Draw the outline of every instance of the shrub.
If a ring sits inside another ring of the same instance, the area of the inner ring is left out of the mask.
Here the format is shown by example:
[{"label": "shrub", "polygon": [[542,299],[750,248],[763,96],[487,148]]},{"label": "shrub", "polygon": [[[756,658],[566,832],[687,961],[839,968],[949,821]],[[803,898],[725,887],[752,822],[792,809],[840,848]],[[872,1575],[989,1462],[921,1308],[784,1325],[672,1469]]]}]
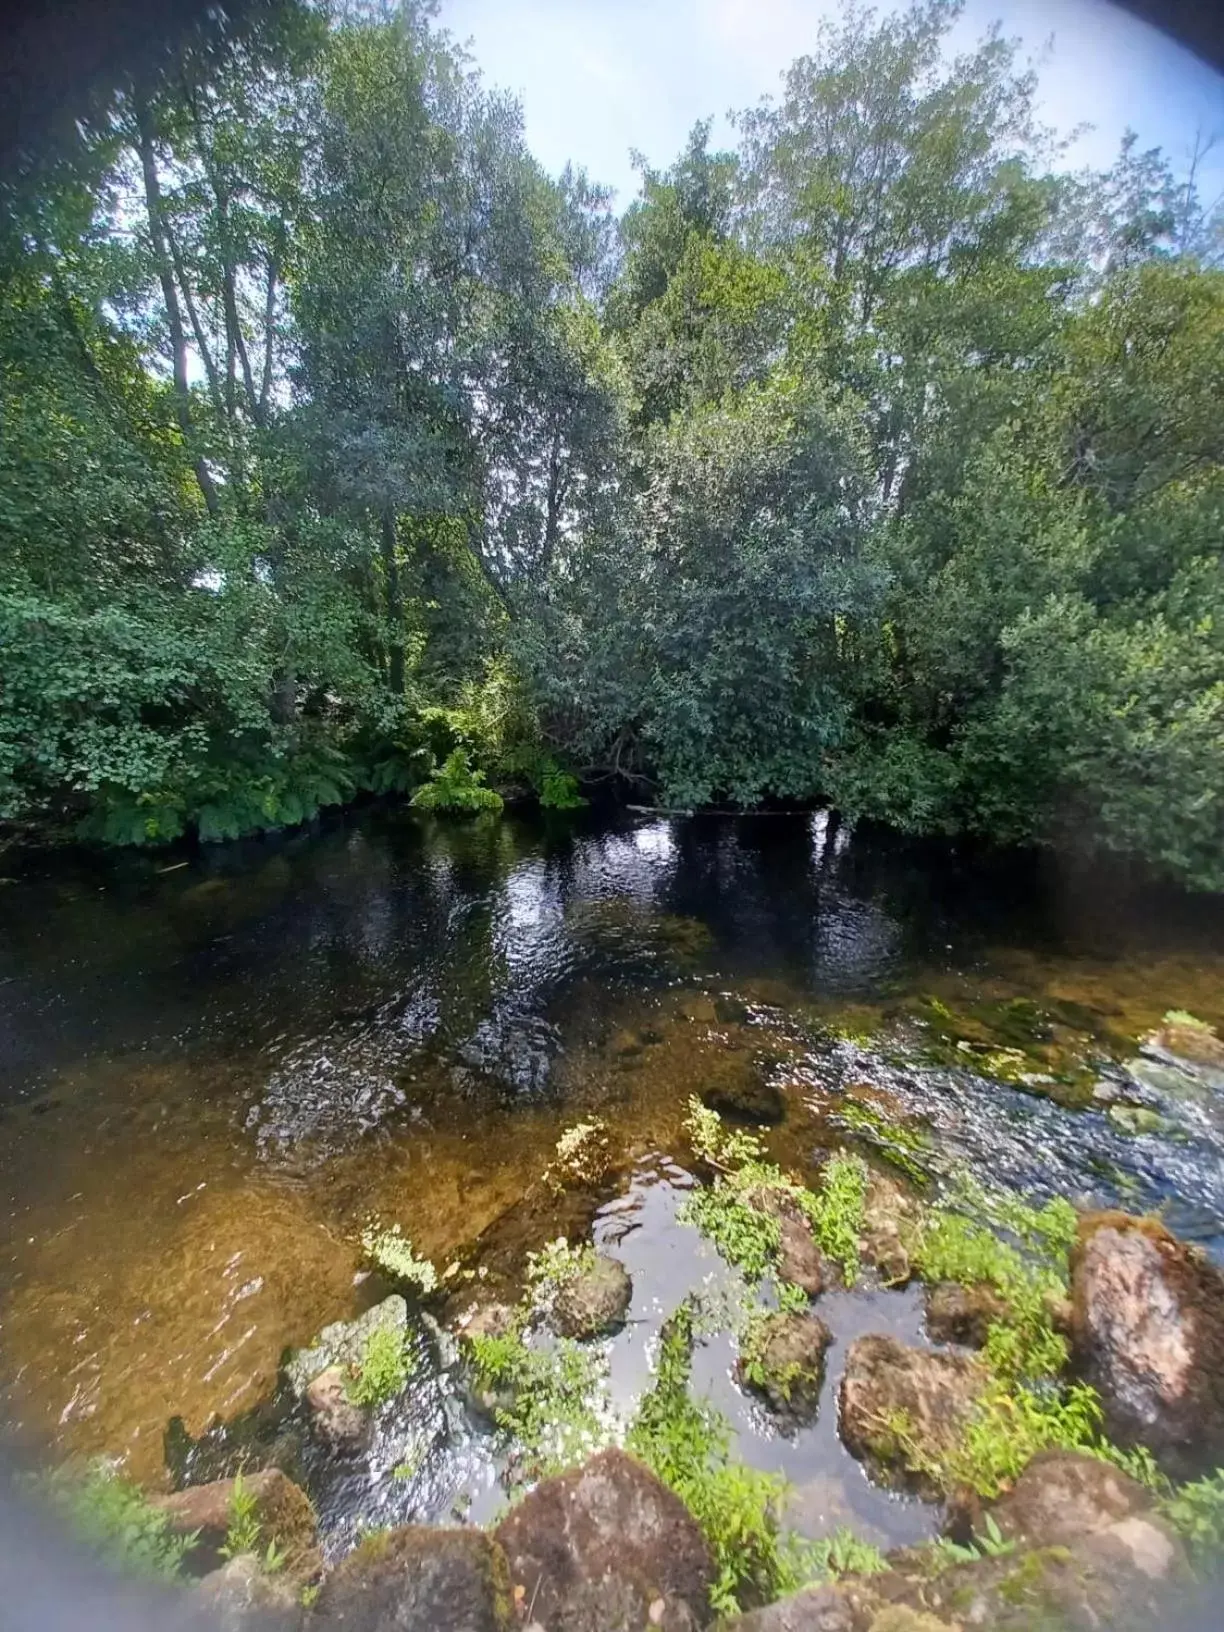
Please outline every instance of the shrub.
[{"label": "shrub", "polygon": [[1218,1570],[1224,1561],[1224,1469],[1217,1469],[1213,1474],[1182,1486],[1175,1492],[1166,1495],[1158,1504],[1160,1511],[1185,1539],[1192,1561],[1197,1569]]},{"label": "shrub", "polygon": [[430,780],[417,790],[411,801],[412,805],[426,811],[456,814],[499,813],[503,808],[503,800],[499,794],[485,785],[484,773],[471,768],[466,752],[461,748],[456,748],[433,774]]}]

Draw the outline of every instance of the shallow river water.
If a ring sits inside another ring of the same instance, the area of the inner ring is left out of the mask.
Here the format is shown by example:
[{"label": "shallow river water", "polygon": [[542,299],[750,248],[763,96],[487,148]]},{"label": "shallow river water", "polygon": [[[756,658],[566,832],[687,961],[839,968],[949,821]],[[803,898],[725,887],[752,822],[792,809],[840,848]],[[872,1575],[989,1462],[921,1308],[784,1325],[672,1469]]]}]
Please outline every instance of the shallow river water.
[{"label": "shallow river water", "polygon": [[[1038,1198],[1052,1192],[1139,1208],[1163,1206],[1171,1226],[1224,1254],[1224,1106],[1143,1066],[1129,1084],[1147,1114],[1119,1110],[1110,1087],[1142,1036],[1172,1007],[1224,1026],[1224,914],[1219,905],[1128,888],[1116,875],[1023,857],[992,861],[844,829],[820,815],[445,824],[374,810],[317,833],[209,851],[186,864],[149,857],[38,859],[0,885],[0,1356],[8,1421],[49,1459],[105,1451],[147,1482],[166,1481],[166,1426],[180,1418],[179,1442],[270,1400],[283,1352],[387,1292],[360,1268],[359,1233],[370,1217],[398,1223],[451,1280],[453,1313],[470,1291],[516,1286],[526,1252],[560,1233],[594,1232],[634,1276],[629,1324],[608,1347],[613,1402],[625,1411],[649,1379],[653,1337],[687,1291],[724,1273],[714,1252],[675,1215],[693,1181],[681,1122],[689,1095],[762,1083],[781,1092],[787,1115],[768,1140],[782,1165],[810,1176],[825,1149],[845,1143],[935,1185],[958,1164]],[[842,1517],[875,1540],[908,1541],[932,1528],[928,1510],[873,1488],[836,1438],[837,1349],[868,1329],[924,1341],[917,1293],[869,1291],[821,1299],[836,1341],[817,1425],[783,1436],[734,1385],[732,1339],[717,1334],[699,1350],[694,1379],[732,1418],[741,1455],[792,1478],[799,1528]],[[461,1411],[434,1334],[423,1325],[411,1401],[386,1414],[362,1463],[316,1477],[332,1551],[370,1522],[492,1512],[503,1496],[491,1443]],[[616,1179],[597,1196],[550,1199],[539,1183],[562,1129],[593,1114],[609,1125]]]}]

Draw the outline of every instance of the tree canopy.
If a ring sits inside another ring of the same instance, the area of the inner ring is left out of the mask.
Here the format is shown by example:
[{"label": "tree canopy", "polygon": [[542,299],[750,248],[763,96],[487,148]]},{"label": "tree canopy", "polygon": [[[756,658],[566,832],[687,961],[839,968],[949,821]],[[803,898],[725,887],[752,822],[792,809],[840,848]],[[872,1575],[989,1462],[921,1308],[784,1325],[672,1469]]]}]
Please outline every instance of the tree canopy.
[{"label": "tree canopy", "polygon": [[923,0],[885,19],[849,4],[786,74],[781,94],[736,118],[734,150],[716,152],[703,122],[666,172],[639,161],[640,191],[618,220],[605,189],[575,169],[551,178],[530,155],[515,101],[488,89],[420,0],[384,6],[265,0],[192,36],[171,58],[106,91],[56,146],[5,179],[0,196],[0,820],[124,844],[219,837],[297,822],[362,790],[410,792],[441,771],[573,804],[579,783],[673,806],[821,800],[916,831],[1113,846],[1197,887],[1224,889],[1224,419],[1224,218],[1199,191],[1202,151],[1184,172],[1128,135],[1108,172],[1074,172],[1035,114],[1036,77],[999,32],[953,56],[954,0]]}]

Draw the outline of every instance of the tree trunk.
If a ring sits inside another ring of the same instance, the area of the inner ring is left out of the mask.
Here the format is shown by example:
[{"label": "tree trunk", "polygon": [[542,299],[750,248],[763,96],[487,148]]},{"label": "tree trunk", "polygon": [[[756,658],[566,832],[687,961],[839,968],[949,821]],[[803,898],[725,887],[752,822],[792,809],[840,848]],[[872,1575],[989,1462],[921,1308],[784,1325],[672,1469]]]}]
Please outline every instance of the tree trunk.
[{"label": "tree trunk", "polygon": [[405,655],[403,621],[403,606],[397,549],[397,525],[394,511],[389,508],[383,514],[381,548],[385,578],[386,608],[390,632],[388,678],[389,689],[395,697],[402,697],[405,687]]},{"label": "tree trunk", "polygon": [[[187,347],[184,326],[168,246],[152,130],[146,109],[142,109],[137,118],[139,148],[151,242],[165,306],[171,345],[176,412],[184,443],[190,454],[195,439],[191,415],[191,398],[187,367]],[[215,484],[203,458],[197,454],[193,460],[194,472],[210,516],[218,515],[219,503]]]}]

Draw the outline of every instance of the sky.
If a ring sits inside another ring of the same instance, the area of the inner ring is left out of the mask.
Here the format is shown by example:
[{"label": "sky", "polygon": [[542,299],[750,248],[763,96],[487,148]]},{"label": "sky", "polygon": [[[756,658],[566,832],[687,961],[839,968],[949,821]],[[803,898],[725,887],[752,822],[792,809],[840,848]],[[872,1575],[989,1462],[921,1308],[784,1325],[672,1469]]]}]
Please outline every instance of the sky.
[{"label": "sky", "polygon": [[[671,163],[696,119],[715,116],[715,141],[730,141],[727,110],[745,108],[776,92],[786,66],[813,47],[817,20],[840,9],[837,0],[441,0],[440,21],[460,43],[467,43],[488,84],[516,93],[523,105],[528,142],[537,159],[554,174],[569,160],[586,167],[592,179],[612,185],[622,208],[637,190],[629,152],[636,147],[658,169]],[[996,20],[1025,43],[1025,57],[1046,58],[1041,66],[1041,114],[1065,135],[1086,122],[1092,126],[1069,153],[1072,164],[1109,165],[1127,126],[1136,130],[1143,146],[1162,146],[1176,162],[1188,155],[1198,129],[1221,138],[1205,172],[1210,196],[1224,188],[1224,78],[1160,33],[1102,0],[969,0],[952,41],[956,49],[968,47]]]}]

